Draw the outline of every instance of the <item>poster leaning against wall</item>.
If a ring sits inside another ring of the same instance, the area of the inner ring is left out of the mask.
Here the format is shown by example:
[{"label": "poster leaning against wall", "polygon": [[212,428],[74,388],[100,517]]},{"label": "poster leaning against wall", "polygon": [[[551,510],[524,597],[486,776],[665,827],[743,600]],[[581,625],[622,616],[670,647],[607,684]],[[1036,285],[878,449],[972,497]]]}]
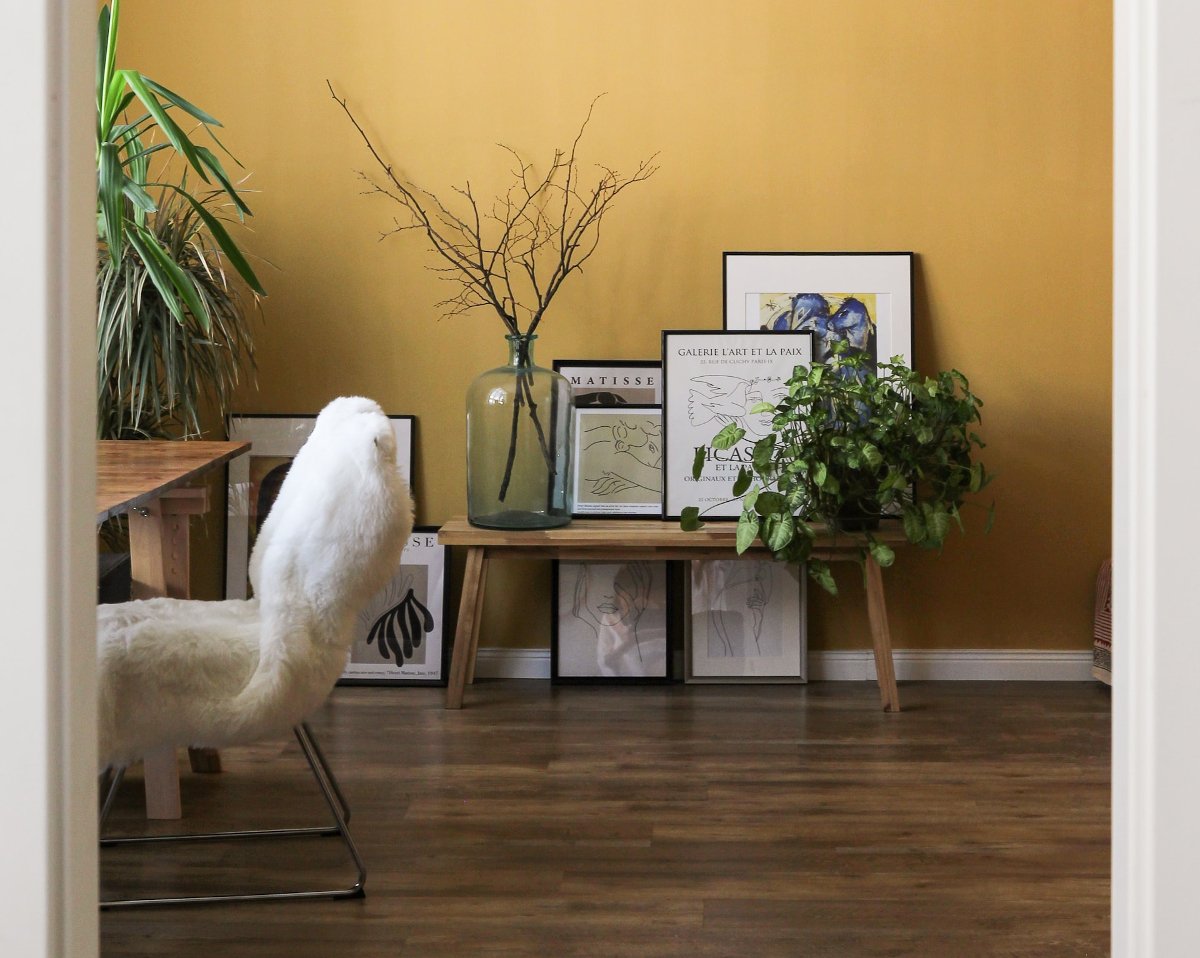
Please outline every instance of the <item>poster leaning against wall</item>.
[{"label": "poster leaning against wall", "polygon": [[414,529],[394,576],[357,615],[354,638],[346,667],[339,685],[445,685],[448,674],[448,645],[445,638],[447,603],[447,568],[445,547],[439,544],[436,526],[421,526]]},{"label": "poster leaning against wall", "polygon": [[[248,561],[260,528],[267,517],[294,458],[311,433],[316,421],[316,414],[235,414],[229,417],[227,425],[230,441],[251,441],[250,454],[231,460],[227,472],[227,513],[225,567],[225,598],[242,599],[252,596],[248,576]],[[397,465],[406,483],[411,484],[415,418],[410,415],[389,415],[397,443]]]},{"label": "poster leaning against wall", "polygon": [[[749,464],[754,443],[772,432],[772,414],[754,410],[763,402],[774,404],[787,393],[787,383],[797,365],[809,365],[812,360],[812,332],[666,330],[662,338],[664,386],[664,437],[663,518],[677,520],[686,506],[698,506],[702,519],[736,519],[742,510],[740,500],[732,498],[732,489],[741,466]],[[708,450],[706,467],[698,481],[693,476],[693,464],[697,447],[709,447],[715,434],[730,423],[745,429],[744,439],[728,450]]]}]

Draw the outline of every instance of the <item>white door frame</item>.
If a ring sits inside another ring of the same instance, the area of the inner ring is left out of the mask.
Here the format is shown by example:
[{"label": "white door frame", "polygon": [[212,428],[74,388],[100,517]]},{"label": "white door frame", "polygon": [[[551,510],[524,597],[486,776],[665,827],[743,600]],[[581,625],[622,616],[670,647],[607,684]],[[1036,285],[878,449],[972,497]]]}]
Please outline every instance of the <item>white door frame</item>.
[{"label": "white door frame", "polygon": [[0,955],[28,958],[89,958],[97,954],[95,675],[94,374],[94,109],[92,102],[95,3],[90,0],[23,0],[5,5],[0,60],[10,135],[0,157],[5,209],[0,225],[0,288],[5,346],[0,388],[0,446],[5,453],[0,475],[0,502],[4,503],[3,638],[6,689],[0,719],[0,750],[5,770],[0,796],[0,821],[4,821],[4,862],[0,869]]},{"label": "white door frame", "polygon": [[1121,958],[1164,958],[1196,954],[1200,933],[1200,911],[1195,902],[1197,857],[1200,852],[1200,750],[1194,738],[1200,729],[1200,583],[1196,582],[1197,480],[1200,476],[1200,428],[1196,420],[1196,361],[1200,354],[1200,317],[1196,294],[1200,257],[1200,69],[1196,52],[1200,31],[1200,5],[1194,0],[1115,0],[1114,11],[1114,429],[1113,461],[1114,635],[1112,954]]},{"label": "white door frame", "polygon": [[[0,820],[7,822],[6,863],[0,871],[0,954],[89,958],[97,953],[94,744],[94,556],[92,550],[92,243],[91,83],[94,4],[80,0],[26,0],[10,6],[0,38],[0,72],[9,90],[10,129],[23,132],[0,157],[7,182],[5,223],[0,232],[0,281],[7,320],[5,374],[0,379],[0,438],[10,454],[0,476],[10,548],[3,567],[8,692],[0,725],[0,751],[10,772],[0,793]],[[1200,910],[1192,903],[1200,827],[1193,805],[1200,792],[1200,753],[1192,739],[1200,725],[1200,588],[1191,580],[1196,484],[1200,472],[1191,384],[1200,350],[1200,320],[1192,277],[1200,268],[1200,245],[1191,237],[1200,222],[1200,72],[1193,49],[1200,34],[1200,5],[1193,0],[1114,0],[1114,593],[1113,956],[1147,958],[1190,954],[1200,936]]]}]

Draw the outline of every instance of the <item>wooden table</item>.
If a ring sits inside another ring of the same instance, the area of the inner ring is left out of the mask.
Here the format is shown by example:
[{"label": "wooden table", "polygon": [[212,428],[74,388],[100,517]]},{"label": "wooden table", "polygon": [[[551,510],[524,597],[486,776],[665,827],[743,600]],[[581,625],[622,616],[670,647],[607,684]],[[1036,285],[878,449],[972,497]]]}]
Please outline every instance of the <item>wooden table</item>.
[{"label": "wooden table", "polygon": [[[189,592],[189,516],[208,511],[207,489],[191,487],[192,482],[250,449],[248,442],[184,441],[130,441],[100,440],[97,444],[97,480],[96,501],[97,523],[122,513],[128,514],[133,600],[162,596],[187,599]],[[147,818],[176,819],[181,817],[178,772],[175,749],[166,747],[144,757]],[[217,753],[202,750],[192,755],[193,767],[199,770],[220,770]]]},{"label": "wooden table", "polygon": [[[465,685],[473,682],[488,564],[492,558],[592,561],[736,559],[736,523],[709,523],[697,532],[682,532],[678,522],[654,520],[610,520],[582,519],[558,529],[519,531],[491,530],[472,526],[463,518],[453,518],[440,528],[438,535],[441,545],[466,547],[466,566],[446,698],[446,708],[461,709]],[[872,634],[877,674],[883,709],[892,713],[900,710],[880,565],[868,556],[865,566],[868,617]],[[812,557],[829,561],[857,561],[865,540],[861,534],[821,534]],[[894,546],[907,542],[902,531],[887,527],[873,534],[877,539]],[[758,543],[741,557],[767,559],[770,553]]]}]

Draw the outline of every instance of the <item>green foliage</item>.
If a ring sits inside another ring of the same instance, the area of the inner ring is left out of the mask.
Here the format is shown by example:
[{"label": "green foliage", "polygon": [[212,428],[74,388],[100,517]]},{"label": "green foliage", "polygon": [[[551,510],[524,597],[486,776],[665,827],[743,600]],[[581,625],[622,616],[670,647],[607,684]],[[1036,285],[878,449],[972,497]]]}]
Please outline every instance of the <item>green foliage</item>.
[{"label": "green foliage", "polygon": [[[909,541],[924,548],[940,549],[953,523],[963,528],[960,512],[968,497],[983,490],[993,478],[973,455],[985,444],[972,429],[980,420],[982,401],[971,392],[966,377],[955,369],[926,378],[895,358],[869,373],[866,356],[837,347],[829,362],[797,367],[788,384],[788,395],[777,404],[758,410],[773,413],[773,432],[754,444],[751,464],[740,473],[732,494],[744,505],[737,529],[737,549],[740,554],[760,540],[780,561],[807,561],[811,575],[824,589],[836,594],[836,586],[827,564],[810,558],[820,528],[844,529],[866,526],[862,554],[887,567],[895,561],[894,551],[874,535],[869,526],[898,518]],[[713,449],[728,449],[742,439],[741,430],[728,425],[712,440]],[[696,461],[702,467],[705,457],[698,453]],[[995,513],[989,509],[988,530]]]},{"label": "green foliage", "polygon": [[[212,399],[220,411],[227,411],[243,359],[253,364],[253,348],[248,320],[222,266],[221,257],[195,205],[175,194],[167,198],[149,221],[155,248],[163,250],[165,260],[184,276],[199,306],[185,310],[181,323],[151,280],[154,259],[141,255],[136,244],[127,244],[115,265],[104,251],[98,257],[97,369],[98,433],[101,438],[169,438],[200,433],[199,409],[203,396]],[[221,194],[215,191],[200,199],[201,209],[220,200]]]},{"label": "green foliage", "polygon": [[[221,123],[200,108],[140,73],[115,67],[120,5],[116,0],[100,12],[97,32],[96,117],[98,276],[98,380],[100,407],[97,435],[108,438],[199,433],[198,410],[206,393],[216,400],[223,414],[243,358],[252,358],[249,334],[237,296],[229,289],[226,262],[256,295],[266,295],[256,275],[225,226],[225,210],[232,210],[239,221],[251,212],[213,151],[194,142],[180,124],[195,121],[227,155],[212,130]],[[186,165],[178,183],[151,180],[150,158],[159,153],[156,168],[177,156]],[[198,197],[186,189],[188,171],[212,188]]]}]

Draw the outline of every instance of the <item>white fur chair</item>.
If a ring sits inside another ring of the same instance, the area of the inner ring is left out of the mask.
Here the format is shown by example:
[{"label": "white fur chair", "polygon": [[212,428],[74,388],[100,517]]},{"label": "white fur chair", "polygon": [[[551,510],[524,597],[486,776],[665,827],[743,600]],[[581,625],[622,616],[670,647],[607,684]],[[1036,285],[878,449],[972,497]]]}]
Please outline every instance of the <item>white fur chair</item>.
[{"label": "white fur chair", "polygon": [[[178,840],[337,834],[344,842],[360,874],[353,887],[332,890],[111,901],[104,906],[361,895],[366,872],[346,825],[350,812],[305,719],[323,702],[345,666],[357,612],[395,571],[412,528],[412,501],[397,468],[395,439],[390,422],[375,402],[356,397],[335,399],[318,416],[312,434],[295,459],[258,538],[249,565],[255,599],[212,602],[159,598],[98,607],[99,703],[99,768],[115,772],[101,814],[102,826],[126,767],[160,746],[225,747],[295,733],[334,818],[335,826],[165,837]],[[101,839],[103,845],[165,840],[161,837]]]}]

